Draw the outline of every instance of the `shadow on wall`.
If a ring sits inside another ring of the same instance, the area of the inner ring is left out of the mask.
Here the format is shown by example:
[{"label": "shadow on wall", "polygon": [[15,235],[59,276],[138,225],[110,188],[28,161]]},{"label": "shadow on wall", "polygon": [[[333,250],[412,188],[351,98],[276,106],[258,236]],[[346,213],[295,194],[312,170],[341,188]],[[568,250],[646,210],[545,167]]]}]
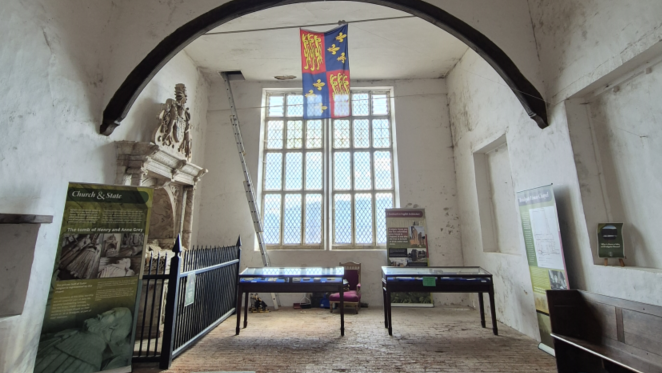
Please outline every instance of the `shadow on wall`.
[{"label": "shadow on wall", "polygon": [[573,209],[570,194],[570,189],[566,186],[558,186],[554,185],[554,195],[556,200],[560,232],[563,249],[563,253],[567,269],[568,280],[571,289],[576,289],[578,288],[585,289],[586,285],[581,254],[575,248],[581,247],[579,242],[577,233],[574,228],[576,224],[573,214],[573,211],[582,209],[578,208]]},{"label": "shadow on wall", "polygon": [[[154,92],[159,88],[154,87],[154,89],[149,91],[143,91],[142,95],[146,95],[148,98],[137,100],[132,109],[131,114],[131,120],[135,122],[130,128],[127,132],[125,138],[135,141],[153,142],[152,138],[156,129],[158,128],[159,124],[158,116],[162,109],[165,102],[158,102],[150,97],[158,96],[158,92]],[[167,97],[174,96],[174,91]]]}]

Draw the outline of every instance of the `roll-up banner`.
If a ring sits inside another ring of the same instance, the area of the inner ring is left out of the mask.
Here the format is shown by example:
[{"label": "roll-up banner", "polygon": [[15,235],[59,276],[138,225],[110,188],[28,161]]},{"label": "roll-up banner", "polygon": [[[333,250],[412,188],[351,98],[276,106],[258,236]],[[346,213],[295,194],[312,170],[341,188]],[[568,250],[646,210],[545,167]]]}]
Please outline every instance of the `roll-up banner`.
[{"label": "roll-up banner", "polygon": [[[385,210],[387,234],[388,265],[402,267],[429,267],[429,260],[425,209],[394,208]],[[393,306],[406,306],[433,307],[433,300],[430,293],[405,292],[391,293],[391,301]]]},{"label": "roll-up banner", "polygon": [[52,278],[36,360],[34,373],[66,372],[71,373],[83,373],[104,371],[121,372],[130,372],[134,335],[134,318],[137,302],[139,278],[143,267],[143,253],[148,232],[153,195],[153,189],[138,187],[69,183]]},{"label": "roll-up banner", "polygon": [[540,348],[551,353],[553,349],[553,341],[551,335],[551,325],[546,294],[546,290],[552,290],[569,289],[555,199],[552,184],[516,193],[519,208],[526,251],[530,273],[541,340]]}]

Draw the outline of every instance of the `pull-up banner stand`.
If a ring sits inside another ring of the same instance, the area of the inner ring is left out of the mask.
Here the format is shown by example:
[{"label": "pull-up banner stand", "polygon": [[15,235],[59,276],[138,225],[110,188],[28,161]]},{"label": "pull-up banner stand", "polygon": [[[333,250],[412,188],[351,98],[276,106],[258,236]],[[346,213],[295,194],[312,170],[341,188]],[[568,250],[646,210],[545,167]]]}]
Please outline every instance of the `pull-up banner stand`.
[{"label": "pull-up banner stand", "polygon": [[110,372],[130,372],[131,368],[139,278],[141,272],[153,198],[153,189],[138,187],[69,183],[53,273],[36,360],[34,372],[43,373],[65,372],[69,373]]},{"label": "pull-up banner stand", "polygon": [[555,200],[552,184],[516,193],[519,208],[526,251],[530,273],[541,340],[539,348],[554,355],[551,325],[546,294],[546,290],[553,290],[568,289],[568,283]]},{"label": "pull-up banner stand", "polygon": [[[425,209],[393,208],[395,209],[385,209],[387,234],[388,265],[402,267],[428,267],[429,260]],[[430,293],[405,292],[391,293],[392,306],[433,307],[433,300]]]}]

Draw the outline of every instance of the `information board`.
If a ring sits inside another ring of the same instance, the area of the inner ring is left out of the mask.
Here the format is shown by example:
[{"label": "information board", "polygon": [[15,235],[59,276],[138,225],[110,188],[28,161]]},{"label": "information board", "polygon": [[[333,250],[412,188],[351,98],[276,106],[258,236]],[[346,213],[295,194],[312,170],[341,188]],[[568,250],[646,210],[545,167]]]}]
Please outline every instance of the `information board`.
[{"label": "information board", "polygon": [[153,194],[153,189],[136,187],[69,183],[51,285],[36,359],[35,372],[45,373],[58,372],[79,373],[112,370],[116,372],[131,372],[131,367],[134,316],[138,292],[138,282],[143,266],[143,253],[148,232]]},{"label": "information board", "polygon": [[[386,217],[388,261],[388,266],[407,267],[427,267],[429,263],[428,247],[425,209],[418,209],[397,208],[385,210]],[[391,301],[393,305],[425,306],[428,307],[433,305],[433,300],[430,293],[399,293],[391,294]]]},{"label": "information board", "polygon": [[542,343],[553,350],[553,341],[551,335],[551,325],[546,294],[546,290],[568,289],[568,284],[555,199],[552,185],[548,185],[516,193],[519,207],[526,251],[530,273],[537,316]]}]

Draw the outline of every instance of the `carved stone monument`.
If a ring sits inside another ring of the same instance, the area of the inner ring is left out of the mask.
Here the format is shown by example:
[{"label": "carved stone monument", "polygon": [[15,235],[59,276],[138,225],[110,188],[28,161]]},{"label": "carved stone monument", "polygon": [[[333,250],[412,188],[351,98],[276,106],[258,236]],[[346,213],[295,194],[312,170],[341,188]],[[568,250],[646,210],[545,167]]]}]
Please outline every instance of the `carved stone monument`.
[{"label": "carved stone monument", "polygon": [[185,105],[187,101],[186,89],[185,85],[180,83],[175,85],[175,99],[169,99],[165,102],[164,107],[158,117],[160,121],[159,127],[155,130],[154,142],[162,148],[171,149],[184,156],[187,160],[191,160],[190,114],[188,109]]},{"label": "carved stone monument", "polygon": [[[176,84],[175,89],[175,99],[167,99],[158,117],[158,125],[154,131],[153,142],[116,141],[117,159],[116,183],[123,185],[145,186],[154,187],[154,197],[148,237],[148,249],[145,253],[147,259],[153,251],[170,251],[178,234],[181,234],[182,247],[188,248],[191,244],[192,221],[194,196],[197,184],[208,170],[191,163],[192,149],[191,133],[192,129],[191,116],[185,105],[187,101],[186,90],[184,84]],[[145,332],[150,329],[150,325],[142,325],[143,311],[151,309],[152,298],[146,301],[143,297],[140,301],[137,327]],[[152,321],[152,333],[149,337],[154,338],[162,329],[162,315],[147,318]],[[165,297],[165,292],[150,285],[149,294],[159,293]],[[146,288],[141,294],[146,294]]]},{"label": "carved stone monument", "polygon": [[193,200],[197,183],[207,170],[190,162],[192,153],[191,128],[191,116],[185,105],[187,101],[186,88],[182,83],[175,86],[175,99],[168,99],[158,116],[159,122],[154,131],[154,142],[145,142],[123,141],[116,142],[117,156],[117,168],[116,183],[123,185],[150,186],[155,188],[148,243],[157,240],[161,247],[171,249],[177,236],[181,233],[183,247],[189,247],[192,228]]}]

